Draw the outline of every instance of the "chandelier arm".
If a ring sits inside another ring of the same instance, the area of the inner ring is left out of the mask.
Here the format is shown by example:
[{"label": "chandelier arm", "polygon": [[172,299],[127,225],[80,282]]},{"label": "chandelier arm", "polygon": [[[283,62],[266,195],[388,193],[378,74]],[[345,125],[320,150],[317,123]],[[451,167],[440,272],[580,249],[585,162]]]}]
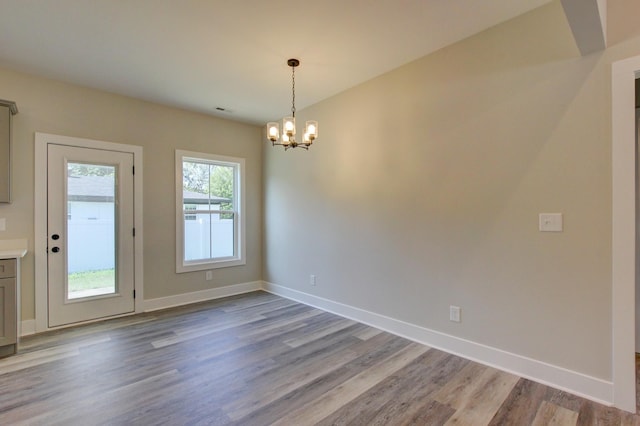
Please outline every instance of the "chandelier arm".
[{"label": "chandelier arm", "polygon": [[308,151],[309,149],[309,147],[304,145],[300,145],[294,146],[290,145],[286,145],[284,149],[286,150],[284,151],[295,148],[300,148],[304,149]]},{"label": "chandelier arm", "polygon": [[278,142],[273,142],[272,140],[272,146],[283,146],[285,151],[289,149],[297,148],[301,148],[306,150],[310,150],[309,149],[310,144],[306,144],[302,143],[298,144],[299,143],[292,143],[286,144]]}]

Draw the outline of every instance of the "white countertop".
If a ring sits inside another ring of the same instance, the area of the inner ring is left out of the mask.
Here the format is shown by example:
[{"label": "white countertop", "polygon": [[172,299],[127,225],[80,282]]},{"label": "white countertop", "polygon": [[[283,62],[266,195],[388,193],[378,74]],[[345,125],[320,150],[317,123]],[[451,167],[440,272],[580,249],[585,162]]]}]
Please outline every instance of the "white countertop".
[{"label": "white countertop", "polygon": [[17,258],[21,258],[25,256],[27,252],[27,247],[28,247],[26,239],[16,239],[12,240],[0,240],[0,259]]}]

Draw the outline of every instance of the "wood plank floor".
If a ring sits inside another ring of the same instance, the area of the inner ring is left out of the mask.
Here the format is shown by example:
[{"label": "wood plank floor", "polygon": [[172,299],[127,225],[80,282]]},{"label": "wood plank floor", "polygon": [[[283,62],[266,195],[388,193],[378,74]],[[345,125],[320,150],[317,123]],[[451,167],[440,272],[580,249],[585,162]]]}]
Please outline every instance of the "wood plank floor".
[{"label": "wood plank floor", "polygon": [[638,417],[439,351],[325,312],[260,291],[210,302],[67,329],[24,338],[18,355],[0,360],[0,425],[314,425],[551,425],[640,425]]}]

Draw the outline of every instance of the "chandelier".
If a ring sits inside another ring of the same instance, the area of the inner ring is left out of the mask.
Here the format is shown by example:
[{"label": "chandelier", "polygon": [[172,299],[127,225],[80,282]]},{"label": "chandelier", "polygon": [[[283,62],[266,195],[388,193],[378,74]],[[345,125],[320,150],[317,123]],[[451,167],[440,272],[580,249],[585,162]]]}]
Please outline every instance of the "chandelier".
[{"label": "chandelier", "polygon": [[267,123],[267,138],[272,142],[272,146],[279,145],[284,146],[285,150],[298,147],[308,150],[313,141],[317,139],[318,135],[318,125],[317,121],[306,121],[303,138],[301,142],[296,142],[295,103],[295,68],[300,65],[300,60],[291,58],[286,63],[292,68],[292,99],[291,116],[283,118],[282,136],[277,122],[271,122]]}]

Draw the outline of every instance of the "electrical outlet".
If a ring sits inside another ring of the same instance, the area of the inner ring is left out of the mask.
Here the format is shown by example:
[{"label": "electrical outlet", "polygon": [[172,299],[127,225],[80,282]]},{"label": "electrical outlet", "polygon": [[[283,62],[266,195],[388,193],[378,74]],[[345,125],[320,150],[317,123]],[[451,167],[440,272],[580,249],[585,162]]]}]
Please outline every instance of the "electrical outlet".
[{"label": "electrical outlet", "polygon": [[5,231],[6,229],[6,219],[4,218],[0,218],[0,231]]},{"label": "electrical outlet", "polygon": [[309,278],[309,284],[312,286],[316,286],[316,276],[314,275],[310,275]]},{"label": "electrical outlet", "polygon": [[212,280],[213,276],[213,275],[212,271],[206,271],[205,275],[205,279],[208,280]]},{"label": "electrical outlet", "polygon": [[539,230],[542,232],[563,232],[563,217],[562,213],[539,213]]},{"label": "electrical outlet", "polygon": [[461,322],[461,309],[460,307],[451,305],[450,308],[450,321],[457,322]]}]

